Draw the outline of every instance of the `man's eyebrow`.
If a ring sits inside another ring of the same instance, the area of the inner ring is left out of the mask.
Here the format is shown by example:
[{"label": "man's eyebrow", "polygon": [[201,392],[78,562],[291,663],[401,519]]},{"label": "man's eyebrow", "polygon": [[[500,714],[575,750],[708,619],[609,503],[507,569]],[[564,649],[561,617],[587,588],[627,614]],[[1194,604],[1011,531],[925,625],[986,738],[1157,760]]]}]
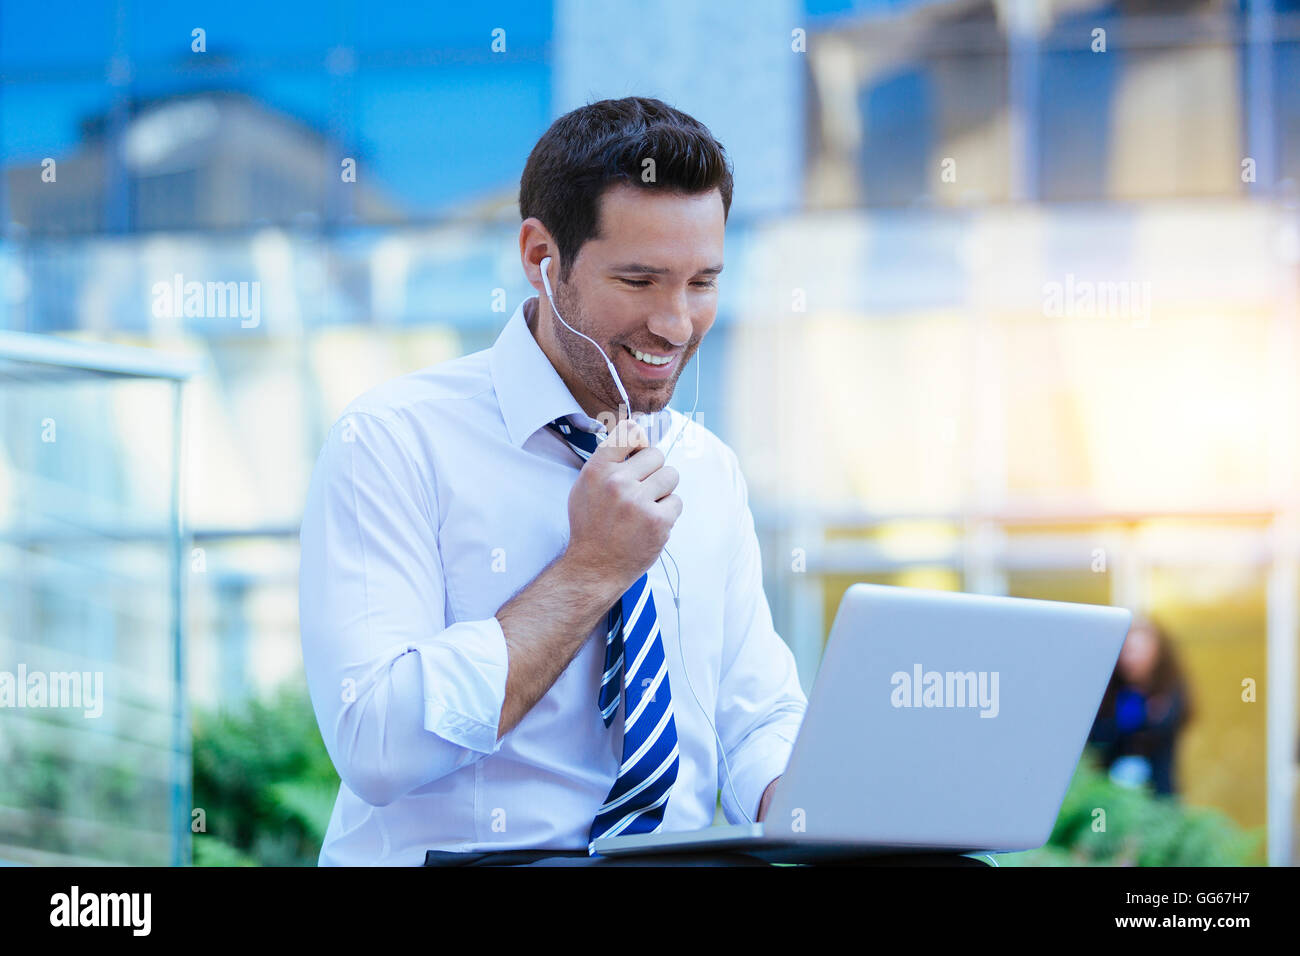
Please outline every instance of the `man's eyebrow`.
[{"label": "man's eyebrow", "polygon": [[[610,267],[610,271],[624,273],[667,274],[672,270],[661,267],[654,267],[639,263],[627,263]],[[699,270],[698,274],[706,274],[715,275],[723,272],[723,264],[718,264]]]}]

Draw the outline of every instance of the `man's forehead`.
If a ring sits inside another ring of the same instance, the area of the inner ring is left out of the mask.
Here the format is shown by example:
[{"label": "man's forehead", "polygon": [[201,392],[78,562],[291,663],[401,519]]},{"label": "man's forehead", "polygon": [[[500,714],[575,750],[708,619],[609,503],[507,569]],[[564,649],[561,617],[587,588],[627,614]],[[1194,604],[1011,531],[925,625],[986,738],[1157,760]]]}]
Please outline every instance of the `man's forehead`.
[{"label": "man's forehead", "polygon": [[724,259],[721,235],[716,240],[699,235],[689,230],[675,235],[647,236],[630,229],[625,237],[608,236],[599,240],[593,239],[584,244],[584,253],[590,245],[591,264],[600,270],[615,273],[662,274],[706,272],[713,274],[722,272]]},{"label": "man's forehead", "polygon": [[[652,264],[651,260],[647,258],[647,261],[613,262],[605,266],[610,272],[645,274],[670,274],[674,269],[667,265]],[[723,263],[719,260],[710,265],[695,269],[687,269],[693,273],[716,274],[723,271]],[[663,262],[659,259],[653,259],[654,263]],[[711,255],[704,259],[712,259]]]},{"label": "man's forehead", "polygon": [[669,247],[679,246],[684,237],[697,238],[701,242],[714,241],[721,244],[725,226],[721,195],[716,188],[706,193],[690,194],[677,191],[659,191],[622,184],[603,193],[598,210],[597,230],[590,240],[612,246],[642,247],[659,241]]}]

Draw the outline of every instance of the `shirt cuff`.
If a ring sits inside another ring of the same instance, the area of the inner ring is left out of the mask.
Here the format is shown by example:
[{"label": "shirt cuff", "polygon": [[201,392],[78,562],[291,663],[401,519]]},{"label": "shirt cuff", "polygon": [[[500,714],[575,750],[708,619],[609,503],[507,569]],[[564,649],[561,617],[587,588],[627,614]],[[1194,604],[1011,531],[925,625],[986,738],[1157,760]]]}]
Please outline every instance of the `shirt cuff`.
[{"label": "shirt cuff", "polygon": [[424,729],[455,744],[483,754],[492,754],[501,746],[497,734],[504,702],[508,659],[505,637],[499,621],[494,616],[485,620],[458,622],[441,631],[425,645],[412,648],[420,654],[424,703]]},{"label": "shirt cuff", "polygon": [[[758,810],[764,790],[776,778],[784,773],[788,764],[799,725],[797,717],[791,726],[780,724],[767,726],[748,739],[736,752],[728,756],[731,784],[727,784],[726,767],[720,767],[722,800],[724,812],[732,823],[743,822],[747,814],[749,821],[758,822]],[[736,798],[742,801],[743,813],[739,811],[730,791],[734,785]]]}]

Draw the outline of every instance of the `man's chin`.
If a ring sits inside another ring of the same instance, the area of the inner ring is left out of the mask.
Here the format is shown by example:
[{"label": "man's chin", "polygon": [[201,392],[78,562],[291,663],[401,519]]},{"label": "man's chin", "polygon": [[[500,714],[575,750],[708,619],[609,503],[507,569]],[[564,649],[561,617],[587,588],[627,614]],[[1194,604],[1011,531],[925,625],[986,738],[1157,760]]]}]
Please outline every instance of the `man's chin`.
[{"label": "man's chin", "polygon": [[[675,379],[672,383],[665,382],[662,388],[636,389],[629,391],[628,397],[631,402],[631,414],[656,414],[664,410],[668,406],[675,391]],[[620,409],[623,403],[622,398],[616,394],[607,398],[611,414]]]},{"label": "man's chin", "polygon": [[668,405],[674,392],[673,384],[667,384],[664,388],[651,390],[629,396],[633,403],[636,413],[654,414],[663,411]]}]

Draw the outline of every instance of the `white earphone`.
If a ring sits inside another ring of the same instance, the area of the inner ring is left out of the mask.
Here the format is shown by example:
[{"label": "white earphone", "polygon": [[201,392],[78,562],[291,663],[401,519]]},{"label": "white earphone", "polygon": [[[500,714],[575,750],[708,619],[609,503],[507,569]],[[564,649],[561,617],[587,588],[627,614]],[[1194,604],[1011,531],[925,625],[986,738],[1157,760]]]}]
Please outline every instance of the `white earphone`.
[{"label": "white earphone", "polygon": [[[679,654],[688,688],[713,732],[723,764],[727,783],[735,803],[747,822],[753,823],[735,792],[724,746],[710,715],[699,700],[693,688],[685,664],[680,613],[680,571],[675,560],[665,546],[663,551],[672,563],[678,579],[676,586],[669,577],[661,555],[659,560],[673,597],[675,605]],[[552,257],[547,256],[540,261],[540,268],[543,285],[552,310],[563,325],[595,346],[604,359],[629,415],[632,411],[631,403],[612,362],[608,356],[594,340],[570,326],[555,306],[547,270]],[[697,347],[696,361],[696,382],[694,402],[686,422],[673,439],[664,455],[665,461],[686,429],[693,421],[699,397],[700,360]]]}]

